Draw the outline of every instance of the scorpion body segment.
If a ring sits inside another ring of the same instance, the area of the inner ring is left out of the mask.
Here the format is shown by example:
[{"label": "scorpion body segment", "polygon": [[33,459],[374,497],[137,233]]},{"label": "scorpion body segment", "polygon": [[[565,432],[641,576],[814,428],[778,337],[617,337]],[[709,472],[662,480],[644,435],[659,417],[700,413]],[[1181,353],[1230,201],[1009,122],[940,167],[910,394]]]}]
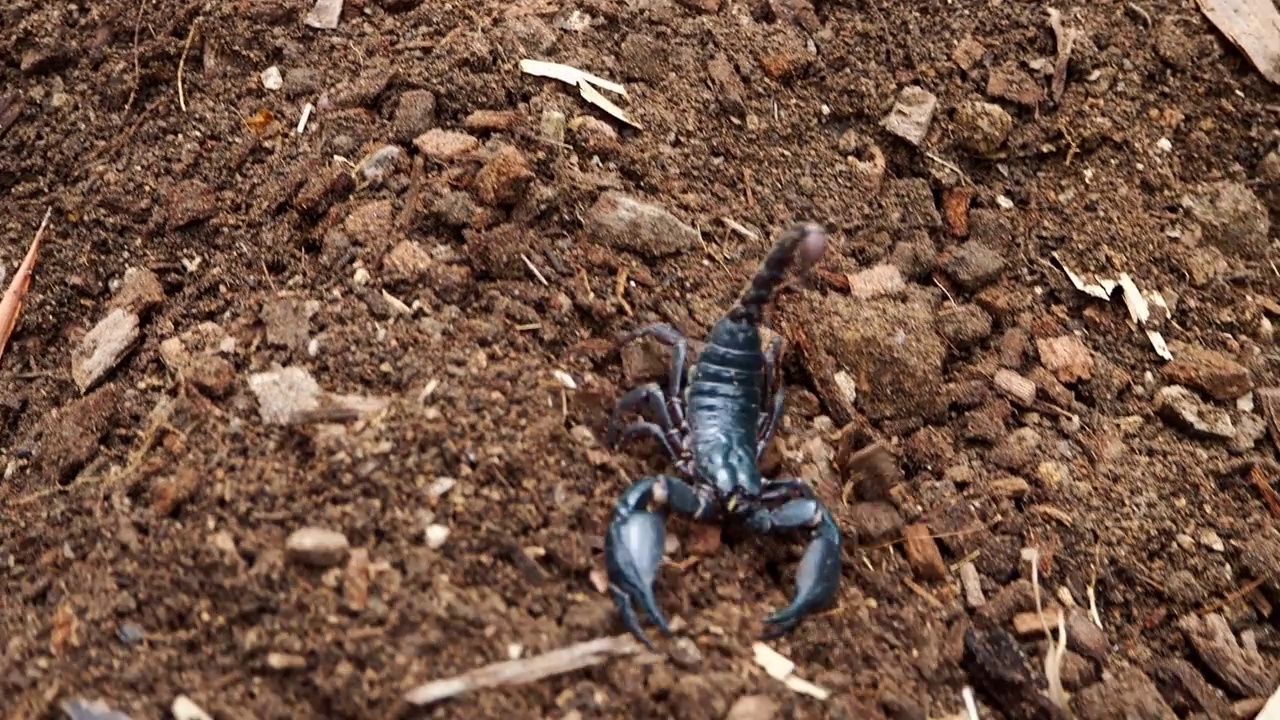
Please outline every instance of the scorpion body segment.
[{"label": "scorpion body segment", "polygon": [[840,580],[840,533],[830,514],[805,482],[762,478],[757,463],[779,425],[785,398],[774,377],[781,347],[780,337],[762,350],[760,328],[766,304],[793,264],[807,271],[825,252],[826,234],[815,224],[794,225],[781,237],[735,305],[713,327],[686,383],[687,338],[665,323],[646,326],[622,336],[623,343],[647,334],[674,348],[667,389],[651,382],[624,394],[610,419],[607,444],[616,447],[622,413],[647,410],[651,420],[634,422],[621,429],[623,439],[646,436],[656,439],[675,463],[679,477],[667,475],[642,478],[625,491],[616,504],[605,545],[610,591],[629,631],[648,645],[639,627],[636,604],[665,632],[669,630],[653,596],[653,585],[662,556],[665,514],[670,510],[700,521],[735,523],[759,535],[808,529],[812,536],[796,576],[797,592],[790,606],[765,618],[778,634],[792,629],[807,615],[832,601]]}]

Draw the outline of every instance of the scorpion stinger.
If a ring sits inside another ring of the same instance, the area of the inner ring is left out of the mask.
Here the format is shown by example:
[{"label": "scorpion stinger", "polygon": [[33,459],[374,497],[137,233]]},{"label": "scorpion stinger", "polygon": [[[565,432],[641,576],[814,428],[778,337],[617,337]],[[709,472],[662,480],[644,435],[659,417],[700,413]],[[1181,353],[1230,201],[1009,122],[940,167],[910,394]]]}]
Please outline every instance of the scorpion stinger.
[{"label": "scorpion stinger", "polygon": [[644,477],[623,492],[615,507],[605,544],[610,591],[629,631],[649,645],[639,626],[636,604],[666,633],[670,630],[656,603],[653,587],[663,554],[667,510],[673,510],[696,520],[738,524],[759,535],[809,529],[811,537],[796,576],[796,594],[789,606],[765,618],[773,635],[790,631],[806,616],[832,602],[840,582],[841,535],[830,513],[807,484],[797,480],[762,479],[757,462],[780,423],[784,405],[783,392],[775,377],[781,346],[779,338],[762,350],[760,330],[764,307],[792,264],[806,271],[822,257],[827,235],[815,224],[799,224],[784,232],[737,303],[714,326],[687,379],[684,367],[689,341],[666,323],[646,326],[623,335],[623,342],[648,335],[674,349],[667,389],[653,382],[631,390],[620,400],[609,421],[607,444],[613,448],[619,440],[619,421],[622,413],[649,410],[650,420],[633,422],[620,431],[624,439],[647,435],[659,441],[674,461],[678,476]]}]

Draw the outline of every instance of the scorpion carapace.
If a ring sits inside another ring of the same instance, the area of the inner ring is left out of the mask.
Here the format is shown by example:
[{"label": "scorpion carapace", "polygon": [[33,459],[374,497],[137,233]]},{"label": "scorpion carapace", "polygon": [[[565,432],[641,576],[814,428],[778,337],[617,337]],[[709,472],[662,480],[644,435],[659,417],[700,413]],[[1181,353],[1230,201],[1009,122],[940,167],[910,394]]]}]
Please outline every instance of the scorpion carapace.
[{"label": "scorpion carapace", "polygon": [[778,336],[763,350],[759,328],[765,305],[792,265],[805,272],[820,259],[826,248],[826,234],[818,225],[806,223],[789,228],[778,241],[735,306],[715,324],[686,382],[687,338],[669,324],[652,324],[624,334],[622,344],[647,335],[674,349],[666,390],[654,382],[636,387],[621,398],[610,419],[606,444],[617,447],[621,414],[648,410],[649,419],[636,421],[621,429],[622,438],[653,437],[673,460],[676,474],[644,477],[625,490],[616,504],[604,546],[610,590],[628,630],[646,645],[650,644],[639,625],[636,604],[650,617],[664,634],[671,631],[655,600],[653,586],[663,556],[666,512],[674,511],[699,521],[737,524],[758,535],[808,529],[812,535],[796,575],[796,592],[791,605],[765,618],[769,636],[788,632],[810,613],[828,605],[835,596],[840,580],[841,536],[832,516],[807,483],[797,479],[762,479],[757,463],[776,431],[783,413],[784,395],[775,375],[782,342]]}]

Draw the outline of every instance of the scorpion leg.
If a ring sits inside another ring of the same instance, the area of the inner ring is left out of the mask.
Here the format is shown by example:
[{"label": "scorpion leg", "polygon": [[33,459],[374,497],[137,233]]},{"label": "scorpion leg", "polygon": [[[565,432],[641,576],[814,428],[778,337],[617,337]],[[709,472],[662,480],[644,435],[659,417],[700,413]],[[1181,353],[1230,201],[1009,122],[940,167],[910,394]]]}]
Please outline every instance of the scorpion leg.
[{"label": "scorpion leg", "polygon": [[[813,496],[791,500],[772,510],[761,508],[748,524],[750,528],[759,533],[779,533],[798,529],[811,528],[811,538],[797,570],[795,595],[789,606],[766,617],[764,621],[770,627],[765,633],[767,637],[775,637],[791,631],[810,613],[828,606],[835,597],[841,578],[841,535],[828,509]],[[783,485],[799,481],[779,481]]]},{"label": "scorpion leg", "polygon": [[622,442],[646,436],[654,438],[663,448],[673,460],[679,460],[679,453],[666,432],[658,425],[651,422],[637,421],[622,429]]},{"label": "scorpion leg", "polygon": [[816,495],[811,485],[806,481],[794,478],[764,480],[760,499],[766,502],[781,500],[788,500],[798,495],[803,498],[815,499]]},{"label": "scorpion leg", "polygon": [[654,648],[640,628],[635,606],[637,603],[665,635],[670,633],[669,625],[657,606],[653,588],[664,551],[666,509],[697,518],[710,516],[712,506],[689,485],[673,476],[651,476],[639,480],[623,492],[616,504],[605,542],[605,558],[610,593],[623,618],[626,629],[649,648]]},{"label": "scorpion leg", "polygon": [[785,407],[784,389],[779,388],[774,394],[770,411],[761,413],[758,425],[758,439],[756,456],[758,461],[761,458],[776,433],[782,419]]},{"label": "scorpion leg", "polygon": [[685,367],[688,355],[688,340],[677,328],[665,323],[654,323],[629,332],[622,336],[621,341],[625,343],[643,336],[650,336],[673,348],[667,391],[667,403],[677,427],[683,427],[685,420],[683,390],[686,377]]},{"label": "scorpion leg", "polygon": [[758,444],[757,449],[757,460],[761,457],[776,431],[783,415],[784,405],[784,392],[777,377],[777,368],[783,343],[781,336],[775,335],[764,352],[764,367],[762,389],[762,397],[771,398],[769,408],[760,413],[757,425]]},{"label": "scorpion leg", "polygon": [[662,389],[655,383],[646,383],[627,392],[618,402],[610,418],[606,440],[606,445],[611,448],[616,447],[619,428],[619,421],[622,413],[630,411],[637,412],[647,406],[656,418],[656,425],[668,438],[668,446],[673,448],[679,444],[679,434],[671,417]]}]

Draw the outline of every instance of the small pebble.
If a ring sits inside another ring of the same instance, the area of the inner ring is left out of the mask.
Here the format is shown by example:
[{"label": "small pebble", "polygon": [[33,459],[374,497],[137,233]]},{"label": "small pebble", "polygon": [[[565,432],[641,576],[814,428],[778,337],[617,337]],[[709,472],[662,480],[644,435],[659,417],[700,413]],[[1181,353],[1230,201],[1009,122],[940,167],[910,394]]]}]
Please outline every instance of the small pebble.
[{"label": "small pebble", "polygon": [[671,654],[672,660],[678,665],[687,668],[694,668],[700,666],[703,660],[703,656],[700,650],[692,639],[687,637],[680,637],[675,640]]},{"label": "small pebble", "polygon": [[266,663],[270,669],[279,671],[306,668],[306,659],[302,656],[286,653],[272,652],[267,654]]},{"label": "small pebble", "polygon": [[1207,547],[1212,550],[1220,553],[1225,552],[1225,543],[1216,532],[1205,528],[1200,534],[1200,542]]},{"label": "small pebble", "polygon": [[272,66],[261,72],[261,81],[265,89],[272,91],[280,90],[283,86],[283,78],[280,69],[276,66]]},{"label": "small pebble", "polygon": [[133,645],[142,641],[145,637],[145,631],[138,624],[131,622],[122,622],[117,629],[117,637],[124,645]]},{"label": "small pebble", "polygon": [[457,483],[456,479],[441,476],[435,479],[428,488],[428,495],[432,498],[439,498],[451,490]]},{"label": "small pebble", "polygon": [[777,715],[779,708],[778,703],[766,695],[749,695],[738,698],[731,707],[726,716],[726,720],[771,720]]},{"label": "small pebble", "polygon": [[449,537],[450,531],[448,527],[438,524],[431,524],[425,529],[426,542],[429,548],[433,549],[437,549],[443,546]]},{"label": "small pebble", "polygon": [[174,720],[213,720],[211,716],[185,695],[179,695],[174,700],[171,707],[171,712],[173,716]]},{"label": "small pebble", "polygon": [[286,542],[286,554],[291,560],[316,567],[325,568],[340,564],[346,559],[350,548],[348,540],[344,534],[336,531],[314,527],[308,527],[296,531],[290,535]]}]

